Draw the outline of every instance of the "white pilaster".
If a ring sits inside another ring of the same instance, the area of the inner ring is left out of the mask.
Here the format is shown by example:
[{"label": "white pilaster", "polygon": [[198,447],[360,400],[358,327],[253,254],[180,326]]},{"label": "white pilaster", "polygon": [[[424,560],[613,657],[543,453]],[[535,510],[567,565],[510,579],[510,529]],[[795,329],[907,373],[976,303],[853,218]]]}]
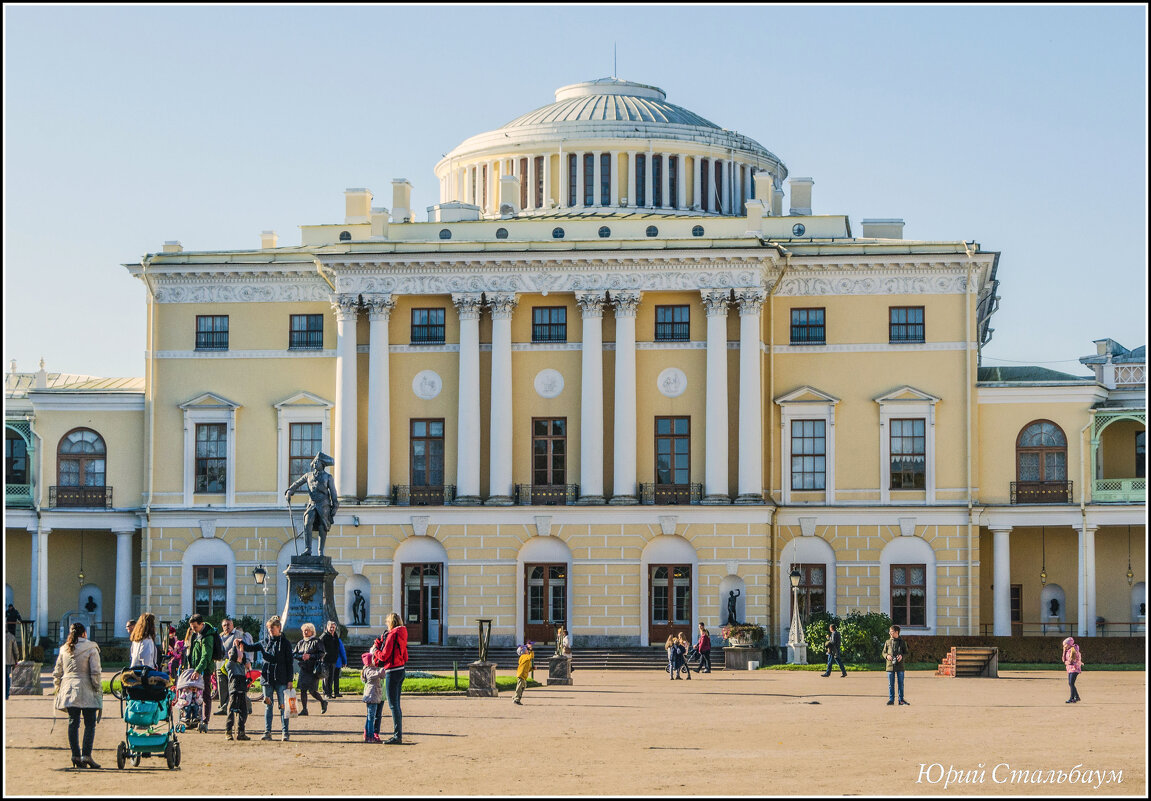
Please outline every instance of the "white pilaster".
[{"label": "white pilaster", "polygon": [[730,503],[728,479],[728,429],[727,328],[727,316],[729,292],[725,290],[703,290],[702,297],[707,316],[705,418],[705,482],[703,503],[720,504]]},{"label": "white pilaster", "polygon": [[676,207],[681,210],[686,208],[686,184],[685,180],[686,168],[686,155],[679,154],[676,161],[677,189]]},{"label": "white pilaster", "polygon": [[364,296],[370,322],[369,336],[368,437],[366,502],[385,504],[390,503],[391,487],[390,462],[390,399],[389,318],[395,303],[390,295]]},{"label": "white pilaster", "polygon": [[459,388],[457,427],[457,505],[476,505],[480,503],[480,389],[479,366],[479,322],[481,299],[480,294],[452,294],[452,300],[458,311],[460,323]]},{"label": "white pilaster", "polygon": [[526,209],[531,210],[536,209],[536,189],[539,179],[536,163],[536,156],[533,154],[528,154],[528,181],[527,200]]},{"label": "white pilaster", "polygon": [[693,158],[693,173],[694,177],[693,184],[693,196],[692,208],[695,210],[702,210],[701,198],[702,194],[701,178],[702,172],[702,163],[703,159],[697,156]]},{"label": "white pilaster", "polygon": [[670,187],[670,176],[669,161],[666,154],[661,154],[657,157],[661,160],[661,201],[660,206],[663,208],[671,208]]},{"label": "white pilaster", "polygon": [[738,463],[738,493],[736,504],[755,504],[763,502],[762,460],[763,456],[761,354],[760,345],[760,318],[765,292],[761,289],[736,290],[736,297],[740,312],[739,390]]},{"label": "white pilaster", "polygon": [[1011,636],[1010,588],[1011,584],[1010,559],[1010,540],[1011,528],[1005,529],[992,529],[994,541],[993,566],[993,582],[994,586],[993,605],[994,636]]},{"label": "white pilaster", "polygon": [[611,504],[637,504],[636,490],[637,472],[637,429],[635,321],[641,294],[637,292],[613,292],[612,297],[616,316],[614,454],[614,489]]},{"label": "white pilaster", "polygon": [[518,301],[515,294],[488,295],[488,302],[492,317],[491,396],[489,495],[486,503],[490,505],[510,505],[513,501],[512,490],[513,473],[512,466],[513,434],[512,416],[513,402],[513,387],[511,353],[511,318]]},{"label": "white pilaster", "polygon": [[[123,531],[116,531],[117,546],[116,551],[116,566],[114,615],[113,619],[118,625],[132,617],[131,601],[132,575],[132,552],[134,529]],[[114,629],[118,636],[120,630]]]},{"label": "white pilaster", "polygon": [[609,182],[610,201],[609,205],[614,206],[619,206],[619,151],[610,151],[610,162],[609,167],[610,173]]},{"label": "white pilaster", "polygon": [[654,155],[649,148],[645,161],[645,202],[644,206],[647,208],[654,208],[653,179],[653,171]]},{"label": "white pilaster", "polygon": [[635,207],[636,203],[636,151],[628,151],[627,156],[627,197],[629,206]]},{"label": "white pilaster", "polygon": [[337,328],[336,384],[336,430],[335,479],[341,505],[356,503],[358,482],[357,469],[357,297],[353,295],[339,295],[331,302],[336,314]]},{"label": "white pilaster", "polygon": [[583,321],[581,379],[581,392],[580,469],[581,483],[579,504],[604,504],[603,489],[603,409],[602,376],[602,315],[604,296],[602,291],[576,293],[576,300],[580,307]]},{"label": "white pilaster", "polygon": [[569,174],[568,161],[571,154],[565,154],[561,145],[559,150],[558,169],[559,173],[558,178],[559,194],[557,207],[563,208],[568,206],[569,192]]},{"label": "white pilaster", "polygon": [[586,189],[585,184],[585,151],[578,151],[576,154],[576,208],[582,208],[586,207],[585,196]]}]

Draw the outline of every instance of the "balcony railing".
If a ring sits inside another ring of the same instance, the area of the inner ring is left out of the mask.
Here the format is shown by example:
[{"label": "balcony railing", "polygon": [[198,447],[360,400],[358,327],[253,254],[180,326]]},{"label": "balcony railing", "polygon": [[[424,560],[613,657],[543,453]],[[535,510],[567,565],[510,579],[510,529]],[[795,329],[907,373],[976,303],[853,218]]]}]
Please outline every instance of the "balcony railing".
[{"label": "balcony railing", "polygon": [[455,498],[456,489],[455,485],[412,486],[408,485],[394,485],[392,503],[398,506],[442,506],[451,505]]},{"label": "balcony railing", "polygon": [[32,506],[32,489],[30,484],[14,484],[8,483],[6,486],[6,492],[5,503],[8,508],[28,508]]},{"label": "balcony railing", "polygon": [[1010,504],[1064,504],[1073,502],[1073,481],[1015,481],[1010,483]]},{"label": "balcony railing", "polygon": [[[1061,637],[1074,636],[1077,629],[1077,623],[1056,621],[1036,622],[1011,622],[1011,636],[1024,636],[1028,637],[1041,636]],[[1097,637],[1140,637],[1146,634],[1146,621],[1126,622],[1096,621]],[[994,636],[994,623],[985,623],[980,626],[981,636]]]},{"label": "balcony railing", "polygon": [[562,485],[542,485],[520,484],[516,486],[516,504],[521,505],[574,505],[579,498],[579,485],[572,484]]},{"label": "balcony railing", "polygon": [[689,322],[684,322],[657,322],[655,325],[655,341],[688,341],[690,334],[690,326]]},{"label": "balcony railing", "polygon": [[697,483],[673,485],[669,484],[641,483],[639,496],[641,504],[652,505],[678,505],[699,504],[702,498],[702,484]]},{"label": "balcony railing", "polygon": [[109,486],[49,486],[49,508],[79,507],[84,508],[113,508],[113,488]]},{"label": "balcony railing", "polygon": [[561,343],[566,342],[566,323],[533,323],[532,336],[532,341],[538,343],[557,342]]},{"label": "balcony railing", "polygon": [[445,333],[446,329],[444,324],[432,324],[422,325],[418,324],[412,326],[411,340],[411,344],[444,344],[445,340]]},{"label": "balcony railing", "polygon": [[1145,499],[1146,478],[1105,478],[1107,479],[1095,479],[1092,494],[1092,502],[1105,503],[1143,503]]}]

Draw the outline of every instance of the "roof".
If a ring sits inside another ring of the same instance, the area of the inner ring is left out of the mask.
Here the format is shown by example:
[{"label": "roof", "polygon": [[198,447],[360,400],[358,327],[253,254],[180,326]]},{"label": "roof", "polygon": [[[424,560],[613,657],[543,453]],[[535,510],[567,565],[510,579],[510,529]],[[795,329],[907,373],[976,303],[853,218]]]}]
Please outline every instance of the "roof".
[{"label": "roof", "polygon": [[[658,96],[642,90],[655,88],[619,80],[602,79],[557,90],[557,101],[520,116],[503,126],[500,130],[560,122],[637,122],[678,124],[722,130],[719,126],[687,109],[664,101],[662,90],[656,89]],[[566,95],[565,90],[577,89],[573,96]],[[578,91],[586,86],[586,92]]]},{"label": "roof", "polygon": [[1109,361],[1114,364],[1133,363],[1146,363],[1145,345],[1129,350],[1114,340],[1108,338],[1095,341],[1099,352],[1078,360],[1085,365],[1104,364]]},{"label": "roof", "polygon": [[1095,382],[1094,376],[1076,376],[1038,366],[1023,365],[1025,366],[982,366],[978,368],[977,381],[982,382],[1049,382],[1056,381]]},{"label": "roof", "polygon": [[37,387],[37,378],[40,373],[8,373],[5,377],[5,396],[10,399],[27,397],[30,391],[77,392],[144,392],[145,388],[143,377],[103,378],[85,375],[62,373],[45,373],[45,386]]}]

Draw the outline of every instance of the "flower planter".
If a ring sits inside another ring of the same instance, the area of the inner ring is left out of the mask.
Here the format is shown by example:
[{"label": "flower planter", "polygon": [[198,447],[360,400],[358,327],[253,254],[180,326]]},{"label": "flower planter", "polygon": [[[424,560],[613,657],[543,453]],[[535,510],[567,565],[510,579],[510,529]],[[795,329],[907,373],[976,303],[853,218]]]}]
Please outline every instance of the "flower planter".
[{"label": "flower planter", "polygon": [[724,651],[725,662],[724,666],[725,670],[739,670],[744,671],[748,670],[748,663],[752,661],[758,662],[762,666],[765,661],[764,649],[759,647],[743,646],[725,646]]}]

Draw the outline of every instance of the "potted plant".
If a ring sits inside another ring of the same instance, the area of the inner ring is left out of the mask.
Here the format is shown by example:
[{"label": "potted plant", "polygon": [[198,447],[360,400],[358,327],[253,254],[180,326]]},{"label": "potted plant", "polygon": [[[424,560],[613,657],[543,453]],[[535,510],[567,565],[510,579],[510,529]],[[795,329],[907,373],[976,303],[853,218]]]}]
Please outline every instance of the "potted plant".
[{"label": "potted plant", "polygon": [[721,628],[721,634],[732,646],[741,647],[747,647],[762,640],[765,632],[761,626],[753,624],[737,624],[735,625],[727,625]]}]

